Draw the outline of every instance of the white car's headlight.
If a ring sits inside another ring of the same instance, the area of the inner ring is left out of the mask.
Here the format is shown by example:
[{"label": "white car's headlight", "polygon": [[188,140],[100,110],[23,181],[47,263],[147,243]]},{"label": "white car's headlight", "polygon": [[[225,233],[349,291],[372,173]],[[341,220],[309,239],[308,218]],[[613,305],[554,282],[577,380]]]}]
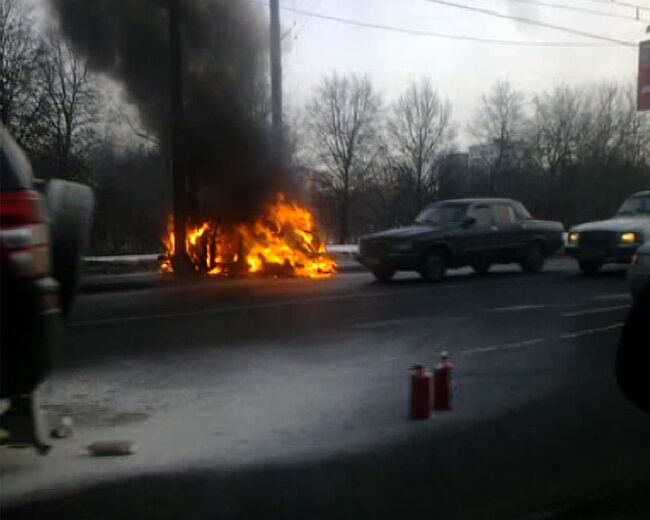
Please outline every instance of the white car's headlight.
[{"label": "white car's headlight", "polygon": [[413,241],[409,240],[400,240],[402,241],[397,241],[392,244],[391,249],[396,252],[407,252],[412,250],[413,248]]},{"label": "white car's headlight", "polygon": [[620,243],[625,244],[634,244],[640,241],[640,235],[634,232],[624,232],[619,235],[619,239]]},{"label": "white car's headlight", "polygon": [[568,241],[570,245],[578,245],[580,240],[580,234],[577,232],[570,232],[568,236]]}]

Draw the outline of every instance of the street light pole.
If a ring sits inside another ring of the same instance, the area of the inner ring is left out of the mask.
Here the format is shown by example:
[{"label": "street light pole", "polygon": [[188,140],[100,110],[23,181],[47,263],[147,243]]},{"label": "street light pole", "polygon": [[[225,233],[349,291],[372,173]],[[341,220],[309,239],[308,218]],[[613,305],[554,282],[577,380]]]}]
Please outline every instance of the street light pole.
[{"label": "street light pole", "polygon": [[271,105],[272,127],[272,144],[274,157],[276,158],[276,164],[281,164],[284,157],[284,153],[282,111],[282,76],[280,18],[279,7],[279,0],[270,0],[270,64],[271,86]]},{"label": "street light pole", "polygon": [[173,182],[173,211],[175,248],[174,256],[171,260],[175,274],[186,274],[189,270],[189,263],[185,247],[186,239],[186,211],[187,193],[185,165],[183,163],[183,118],[182,61],[180,35],[180,0],[168,0],[169,36],[169,78],[170,100],[170,128],[171,166]]}]

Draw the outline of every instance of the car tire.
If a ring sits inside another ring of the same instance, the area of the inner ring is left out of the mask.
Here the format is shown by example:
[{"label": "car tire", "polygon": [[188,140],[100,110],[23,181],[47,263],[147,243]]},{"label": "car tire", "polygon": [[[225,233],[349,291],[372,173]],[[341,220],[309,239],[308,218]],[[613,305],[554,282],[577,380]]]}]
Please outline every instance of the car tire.
[{"label": "car tire", "polygon": [[380,266],[373,269],[372,272],[377,281],[381,283],[387,283],[391,280],[394,275],[395,271],[387,267],[383,266]]},{"label": "car tire", "polygon": [[420,274],[427,282],[438,282],[444,279],[448,264],[446,255],[441,249],[434,249],[426,254],[423,260]]},{"label": "car tire", "polygon": [[475,273],[479,275],[484,275],[488,273],[492,265],[488,262],[478,262],[480,263],[475,263],[471,266]]},{"label": "car tire", "polygon": [[590,276],[598,273],[602,266],[602,263],[598,262],[588,261],[579,261],[579,267],[583,274]]},{"label": "car tire", "polygon": [[539,243],[531,243],[526,249],[523,258],[521,262],[521,266],[524,272],[532,274],[540,272],[544,268],[545,258],[544,251],[542,245]]},{"label": "car tire", "polygon": [[94,205],[94,198],[92,190],[87,186],[73,182],[56,179],[49,182],[46,189],[46,197],[50,222],[50,231],[52,242],[52,269],[53,275],[60,285],[60,296],[62,309],[65,314],[70,312],[79,280],[81,259],[86,250],[88,242]]}]

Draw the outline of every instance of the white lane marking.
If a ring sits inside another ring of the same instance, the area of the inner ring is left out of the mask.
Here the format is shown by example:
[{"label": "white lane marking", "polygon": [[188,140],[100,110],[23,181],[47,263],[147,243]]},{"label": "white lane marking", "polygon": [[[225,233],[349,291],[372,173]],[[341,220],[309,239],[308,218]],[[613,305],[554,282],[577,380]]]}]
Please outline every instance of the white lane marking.
[{"label": "white lane marking", "polygon": [[599,295],[589,298],[594,301],[620,300],[631,300],[631,297],[629,293],[617,293],[613,294],[607,294]]},{"label": "white lane marking", "polygon": [[[322,302],[374,298],[385,296],[397,296],[422,292],[429,292],[433,294],[443,290],[461,289],[486,286],[505,285],[507,284],[481,283],[474,283],[443,285],[421,287],[410,289],[404,289],[388,291],[366,292],[350,294],[343,294],[305,298],[298,298],[258,304],[252,304],[217,307],[211,307],[189,311],[183,311],[98,319],[76,321],[67,326],[76,328],[97,325],[133,322],[137,321],[211,315],[217,315],[243,311],[276,308]],[[518,280],[506,285],[514,285],[524,283]]]},{"label": "white lane marking", "polygon": [[488,309],[487,308],[487,312],[516,312],[521,311],[541,309],[546,308],[553,307],[553,305],[539,304],[523,304],[521,305],[507,306]]},{"label": "white lane marking", "polygon": [[622,328],[625,324],[622,322],[619,322],[606,326],[582,330],[570,333],[567,333],[557,337],[535,338],[499,345],[486,347],[461,350],[459,354],[465,354],[486,353],[519,349],[546,342],[553,342],[593,335]]},{"label": "white lane marking", "polygon": [[584,336],[596,334],[612,330],[615,330],[624,327],[624,322],[618,322],[613,324],[606,326],[578,331],[572,333],[568,333],[561,335],[559,339],[563,340],[576,338]]},{"label": "white lane marking", "polygon": [[403,325],[416,325],[427,323],[435,324],[442,322],[450,322],[465,321],[470,319],[470,316],[452,316],[448,317],[430,317],[408,318],[388,320],[379,320],[357,323],[352,326],[356,329],[371,329],[385,327],[391,327]]},{"label": "white lane marking", "polygon": [[563,317],[576,317],[586,315],[590,315],[611,312],[625,309],[629,309],[630,305],[618,305],[620,306],[615,306],[587,309],[563,314]]},{"label": "white lane marking", "polygon": [[526,340],[494,346],[477,348],[466,349],[460,351],[460,354],[464,354],[485,353],[489,352],[511,350],[523,348],[543,342],[548,341],[548,338],[534,338]]}]

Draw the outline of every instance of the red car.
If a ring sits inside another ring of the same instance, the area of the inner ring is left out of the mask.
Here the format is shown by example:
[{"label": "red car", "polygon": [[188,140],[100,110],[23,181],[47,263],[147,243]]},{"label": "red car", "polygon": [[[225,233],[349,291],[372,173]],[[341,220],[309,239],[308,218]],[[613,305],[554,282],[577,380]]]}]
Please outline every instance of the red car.
[{"label": "red car", "polygon": [[[60,180],[49,181],[43,195],[36,189],[31,167],[25,155],[4,128],[0,127],[0,255],[1,297],[0,396],[11,404],[2,417],[3,426],[12,434],[12,429],[16,431],[16,437],[8,439],[10,443],[30,443],[42,448],[46,444],[36,431],[34,392],[53,366],[61,334],[63,320],[73,301],[78,277],[81,254],[87,239],[93,205],[92,191],[87,186]],[[20,428],[12,428],[16,422],[20,423]]]}]

